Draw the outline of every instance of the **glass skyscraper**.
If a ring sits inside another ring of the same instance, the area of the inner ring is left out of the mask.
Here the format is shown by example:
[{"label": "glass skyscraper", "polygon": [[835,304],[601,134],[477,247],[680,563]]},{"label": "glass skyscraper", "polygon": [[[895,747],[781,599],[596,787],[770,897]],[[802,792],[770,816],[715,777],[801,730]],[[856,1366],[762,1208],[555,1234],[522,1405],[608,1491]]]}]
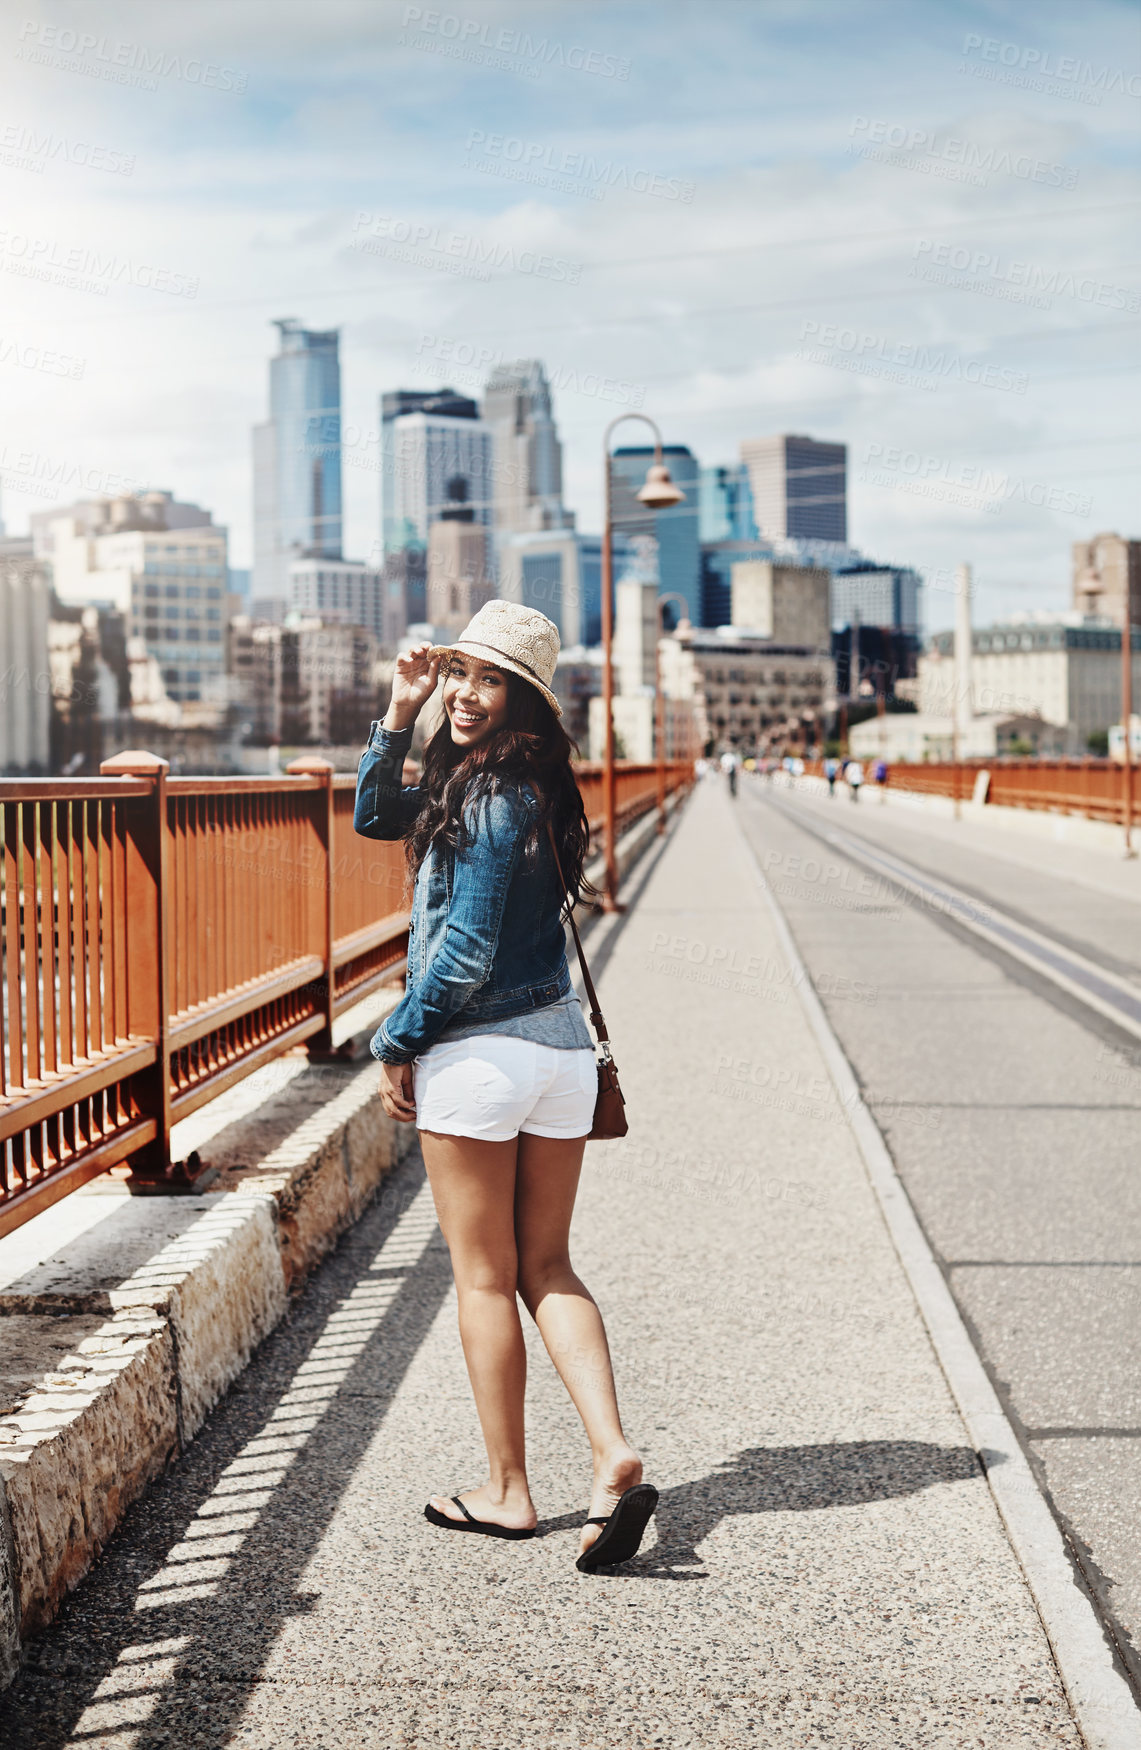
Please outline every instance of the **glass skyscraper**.
[{"label": "glass skyscraper", "polygon": [[277,319],[281,351],[270,363],[270,418],[254,429],[254,596],[284,598],[288,593],[288,566],[293,559],[309,557],[341,558],[342,550],[341,401],[338,330],[316,331],[305,329],[295,318]]},{"label": "glass skyscraper", "polygon": [[697,460],[686,445],[663,446],[663,458],[673,480],[687,495],[682,503],[661,511],[649,511],[635,498],[655,457],[653,447],[620,448],[611,457],[611,489],[614,532],[630,536],[653,535],[658,543],[661,594],[678,593],[686,600],[688,618],[695,627],[702,624],[701,561],[699,533],[699,470]]},{"label": "glass skyscraper", "polygon": [[834,571],[831,602],[832,625],[836,629],[849,627],[856,621],[865,626],[876,626],[915,635],[919,634],[922,580],[918,572],[911,568],[879,565],[871,561],[862,561]]},{"label": "glass skyscraper", "polygon": [[[499,588],[503,597],[538,609],[557,623],[563,647],[598,645],[601,637],[601,537],[567,529],[503,534],[501,538]],[[612,558],[616,578],[626,562],[628,550],[626,536],[613,535]]]},{"label": "glass skyscraper", "polygon": [[425,413],[433,419],[478,421],[479,413],[476,401],[447,387],[434,389],[385,391],[381,397],[381,507],[382,549],[385,554],[425,549],[427,532],[407,519],[405,481],[397,482],[397,448],[396,421],[411,413]]},{"label": "glass skyscraper", "polygon": [[574,524],[562,505],[562,449],[554,422],[550,389],[542,363],[535,359],[497,366],[490,375],[482,399],[482,417],[495,434],[495,526],[498,530],[519,531],[565,528]]},{"label": "glass skyscraper", "polygon": [[744,463],[700,468],[698,500],[700,541],[704,544],[731,541],[753,541],[757,538],[748,468]]},{"label": "glass skyscraper", "polygon": [[847,472],[847,447],[844,443],[820,441],[800,434],[781,434],[741,443],[740,453],[749,473],[758,533],[765,539],[799,538],[822,540],[843,544],[847,542],[846,492]]},{"label": "glass skyscraper", "polygon": [[469,520],[490,530],[493,520],[493,437],[489,428],[477,419],[446,416],[433,411],[415,411],[396,416],[385,431],[384,520],[386,551],[394,552],[428,546],[430,526],[461,505],[471,512]]}]

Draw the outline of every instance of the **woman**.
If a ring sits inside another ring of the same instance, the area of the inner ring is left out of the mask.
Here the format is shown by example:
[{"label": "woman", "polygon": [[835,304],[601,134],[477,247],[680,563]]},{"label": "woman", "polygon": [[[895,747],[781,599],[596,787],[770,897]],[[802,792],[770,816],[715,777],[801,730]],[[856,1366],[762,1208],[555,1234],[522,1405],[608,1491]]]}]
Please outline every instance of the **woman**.
[{"label": "woman", "polygon": [[[554,624],[536,610],[494,600],[480,609],[454,646],[416,645],[397,656],[389,711],[372,732],[358,772],[355,828],[368,837],[404,840],[415,876],[406,993],[371,1041],[382,1068],[381,1101],[392,1118],[416,1124],[440,1225],[449,1248],[457,1290],[461,1339],[488,1457],[489,1481],[458,1496],[433,1495],[424,1513],[434,1526],[512,1539],[532,1537],[537,1521],[526,1472],[524,1432],[525,1349],[516,1296],[523,1299],[585,1425],[593,1456],[593,1491],[576,1566],[587,1572],[634,1555],[658,1497],[621,1429],[603,1319],[569,1261],[569,1229],[597,1087],[595,1056],[567,967],[562,907],[583,892],[587,826],[558,702],[550,687],[560,640]],[[405,788],[399,778],[416,716],[434,692],[442,676],[444,718],[426,746],[421,783]]]}]

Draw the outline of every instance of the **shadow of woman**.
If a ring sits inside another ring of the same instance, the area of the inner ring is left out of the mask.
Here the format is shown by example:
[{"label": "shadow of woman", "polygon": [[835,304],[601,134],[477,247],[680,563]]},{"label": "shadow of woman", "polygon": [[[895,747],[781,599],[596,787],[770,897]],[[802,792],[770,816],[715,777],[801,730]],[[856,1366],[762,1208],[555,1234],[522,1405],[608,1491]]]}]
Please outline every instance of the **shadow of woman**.
[{"label": "shadow of woman", "polygon": [[[658,1543],[612,1573],[628,1577],[687,1580],[709,1577],[698,1547],[726,1517],[770,1512],[815,1511],[836,1507],[852,1507],[912,1494],[941,1483],[961,1481],[982,1476],[979,1460],[970,1447],[946,1447],[915,1440],[873,1440],[744,1450],[708,1476],[662,1490],[655,1517]],[[573,1514],[542,1522],[542,1534],[581,1526],[582,1515]]]}]

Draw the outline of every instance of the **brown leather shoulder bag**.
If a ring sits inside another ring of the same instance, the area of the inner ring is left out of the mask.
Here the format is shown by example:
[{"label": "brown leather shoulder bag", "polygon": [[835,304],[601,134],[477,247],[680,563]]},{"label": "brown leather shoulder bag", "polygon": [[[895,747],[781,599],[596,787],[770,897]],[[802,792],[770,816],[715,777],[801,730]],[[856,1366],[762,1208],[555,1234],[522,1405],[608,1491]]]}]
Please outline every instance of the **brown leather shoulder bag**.
[{"label": "brown leather shoulder bag", "polygon": [[[597,1062],[598,1086],[593,1123],[587,1140],[606,1140],[624,1137],[628,1130],[624,1098],[611,1052],[608,1033],[588,966],[575,920],[573,905],[568,905],[568,916],[590,1005],[590,1020],[598,1041],[601,1054]],[[562,872],[552,828],[548,821],[548,834],[563,895],[569,894]]]}]

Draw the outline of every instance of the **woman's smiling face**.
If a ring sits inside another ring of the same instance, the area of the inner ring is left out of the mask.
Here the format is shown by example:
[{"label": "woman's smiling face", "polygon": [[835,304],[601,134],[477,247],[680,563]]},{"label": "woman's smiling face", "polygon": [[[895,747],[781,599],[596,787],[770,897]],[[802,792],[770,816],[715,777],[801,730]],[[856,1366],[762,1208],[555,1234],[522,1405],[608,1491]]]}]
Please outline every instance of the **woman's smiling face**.
[{"label": "woman's smiling face", "polygon": [[465,748],[476,746],[506,723],[509,702],[508,679],[504,671],[482,660],[458,652],[446,657],[447,670],[442,701],[449,720],[453,743]]}]

